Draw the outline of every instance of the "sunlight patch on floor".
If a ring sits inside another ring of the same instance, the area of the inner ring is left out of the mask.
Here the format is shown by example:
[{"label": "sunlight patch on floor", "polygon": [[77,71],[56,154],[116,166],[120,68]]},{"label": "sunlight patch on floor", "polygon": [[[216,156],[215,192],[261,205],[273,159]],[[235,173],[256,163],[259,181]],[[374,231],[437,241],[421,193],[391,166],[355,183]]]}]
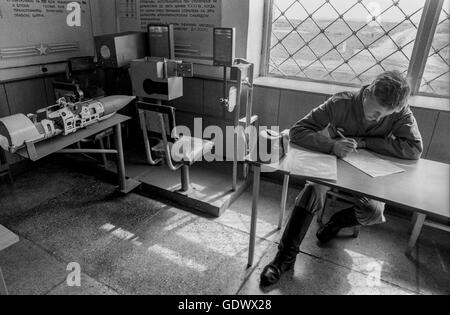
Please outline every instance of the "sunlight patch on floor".
[{"label": "sunlight patch on floor", "polygon": [[159,255],[173,263],[177,264],[178,266],[185,267],[192,269],[199,272],[204,272],[208,269],[205,265],[199,264],[192,260],[188,258],[183,257],[178,253],[174,251],[159,245],[153,245],[147,250],[150,252]]}]

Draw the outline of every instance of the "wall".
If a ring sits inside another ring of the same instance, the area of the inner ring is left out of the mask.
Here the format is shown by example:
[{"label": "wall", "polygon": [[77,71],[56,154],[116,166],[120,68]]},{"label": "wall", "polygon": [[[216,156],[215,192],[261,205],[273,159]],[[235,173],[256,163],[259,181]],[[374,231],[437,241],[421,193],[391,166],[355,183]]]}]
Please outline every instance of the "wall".
[{"label": "wall", "polygon": [[94,36],[96,36],[115,33],[118,32],[118,22],[115,13],[116,12],[115,5],[115,1],[111,0],[95,0],[91,2],[91,9],[93,18],[92,20],[93,30]]}]

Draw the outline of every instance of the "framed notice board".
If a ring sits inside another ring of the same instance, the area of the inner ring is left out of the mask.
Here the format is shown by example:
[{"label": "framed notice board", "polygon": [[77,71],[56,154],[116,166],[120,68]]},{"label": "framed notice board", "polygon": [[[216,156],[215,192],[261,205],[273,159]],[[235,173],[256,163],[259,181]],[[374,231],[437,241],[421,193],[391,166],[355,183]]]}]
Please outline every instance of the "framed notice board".
[{"label": "framed notice board", "polygon": [[[64,61],[72,57],[94,55],[94,49],[90,3],[97,0],[80,0],[76,1],[70,0],[0,0],[0,69],[4,69],[59,62]],[[68,16],[74,12],[73,7],[67,5],[76,2],[79,6],[79,25],[69,26],[67,22]]]}]

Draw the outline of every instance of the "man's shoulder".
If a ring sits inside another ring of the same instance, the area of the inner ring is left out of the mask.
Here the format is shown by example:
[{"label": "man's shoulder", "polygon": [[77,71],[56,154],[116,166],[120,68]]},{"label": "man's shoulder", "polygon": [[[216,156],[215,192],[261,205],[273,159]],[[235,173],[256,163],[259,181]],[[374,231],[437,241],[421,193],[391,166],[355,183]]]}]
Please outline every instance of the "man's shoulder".
[{"label": "man's shoulder", "polygon": [[335,106],[345,106],[343,107],[351,106],[356,95],[355,93],[351,92],[341,92],[333,95],[328,101],[329,104]]},{"label": "man's shoulder", "polygon": [[334,94],[331,98],[331,101],[334,103],[345,101],[344,102],[350,101],[354,98],[356,94],[354,92],[344,91],[346,92],[342,92]]}]

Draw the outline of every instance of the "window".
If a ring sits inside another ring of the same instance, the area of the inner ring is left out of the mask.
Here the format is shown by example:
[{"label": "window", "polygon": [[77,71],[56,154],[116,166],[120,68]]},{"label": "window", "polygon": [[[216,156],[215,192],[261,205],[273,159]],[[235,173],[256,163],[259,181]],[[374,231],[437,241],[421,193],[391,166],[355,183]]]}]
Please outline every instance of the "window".
[{"label": "window", "polygon": [[435,29],[427,29],[428,36],[433,36],[436,31],[429,58],[425,58],[422,66],[423,78],[422,86],[418,85],[420,92],[444,95],[449,96],[449,21],[448,0],[442,5],[442,0],[284,0],[270,0],[271,13],[266,46],[267,50],[265,74],[273,76],[279,76],[350,85],[359,85],[371,82],[376,75],[386,70],[398,70],[406,75],[411,68],[412,61],[422,19],[437,10],[443,11]]},{"label": "window", "polygon": [[450,76],[450,43],[449,39],[450,29],[449,1],[446,1],[443,7],[434,37],[430,52],[422,79],[421,92],[425,93],[449,96]]}]

